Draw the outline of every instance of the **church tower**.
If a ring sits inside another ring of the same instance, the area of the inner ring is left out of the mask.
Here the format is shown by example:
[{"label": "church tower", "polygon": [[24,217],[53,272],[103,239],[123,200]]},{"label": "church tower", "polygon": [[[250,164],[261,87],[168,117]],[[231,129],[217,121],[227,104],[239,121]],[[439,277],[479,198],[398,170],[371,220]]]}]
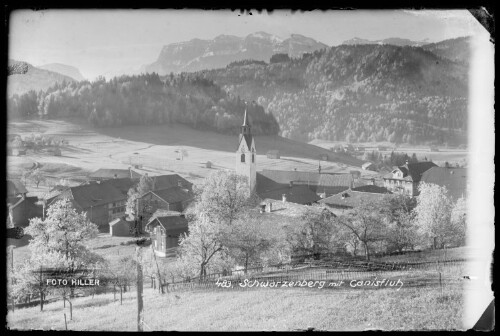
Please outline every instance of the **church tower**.
[{"label": "church tower", "polygon": [[236,173],[243,176],[246,176],[248,180],[250,188],[250,191],[255,191],[256,183],[256,152],[254,139],[251,133],[251,128],[248,121],[247,114],[247,110],[245,109],[244,119],[243,123],[239,137],[238,147],[236,153]]}]

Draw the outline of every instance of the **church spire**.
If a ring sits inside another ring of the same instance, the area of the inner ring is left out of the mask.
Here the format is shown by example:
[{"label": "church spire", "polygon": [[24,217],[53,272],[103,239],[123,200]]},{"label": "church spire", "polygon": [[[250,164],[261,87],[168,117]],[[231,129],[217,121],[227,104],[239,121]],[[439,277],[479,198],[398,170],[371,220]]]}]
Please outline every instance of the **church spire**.
[{"label": "church spire", "polygon": [[250,135],[251,133],[250,129],[250,125],[248,121],[247,110],[245,106],[245,110],[243,123],[241,127],[241,134],[244,135]]},{"label": "church spire", "polygon": [[243,125],[241,126],[246,126],[248,125],[247,118],[247,110],[245,106],[244,118]]}]

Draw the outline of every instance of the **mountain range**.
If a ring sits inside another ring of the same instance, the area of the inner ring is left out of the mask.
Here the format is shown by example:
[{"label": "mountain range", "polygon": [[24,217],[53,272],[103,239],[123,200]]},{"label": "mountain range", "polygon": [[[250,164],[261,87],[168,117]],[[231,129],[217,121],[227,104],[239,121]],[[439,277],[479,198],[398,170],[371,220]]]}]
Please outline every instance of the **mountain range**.
[{"label": "mountain range", "polygon": [[[261,32],[243,37],[221,35],[212,40],[194,39],[190,41],[165,46],[155,63],[143,67],[142,72],[155,72],[163,75],[163,81],[179,81],[166,74],[184,72],[197,84],[199,78],[214,83],[232,96],[255,102],[275,117],[279,125],[281,135],[300,141],[309,141],[315,138],[356,142],[373,142],[386,141],[398,143],[456,142],[461,143],[466,141],[468,92],[468,77],[471,37],[464,37],[426,44],[403,39],[394,38],[377,41],[371,41],[355,38],[333,48],[311,39],[297,34],[285,39]],[[27,75],[9,75],[9,94],[29,89],[44,90],[55,83],[74,80],[69,77],[30,65]],[[287,53],[292,58],[284,57],[270,59],[275,53]]]},{"label": "mountain range", "polygon": [[344,45],[352,45],[373,44],[384,45],[407,46],[421,46],[428,43],[427,40],[421,41],[413,41],[408,39],[400,38],[390,38],[379,40],[373,40],[375,41],[355,37],[345,41],[341,43]]},{"label": "mountain range", "polygon": [[225,68],[203,71],[193,74],[215,82],[226,91],[245,100],[255,101],[275,116],[280,126],[282,136],[306,142],[316,139],[355,142],[374,142],[387,141],[395,143],[464,143],[466,139],[468,94],[468,62],[470,38],[458,38],[423,46],[399,46],[384,44],[364,44],[342,45],[305,54],[301,58],[275,63],[244,62],[234,63]]},{"label": "mountain range", "polygon": [[285,53],[292,57],[298,57],[305,53],[309,53],[317,50],[329,48],[328,46],[311,38],[296,34],[292,34],[289,38],[284,39],[264,32],[257,32],[244,37],[240,37],[229,35],[221,35],[211,40],[192,39],[190,41],[172,44],[164,46],[158,58],[154,63],[146,65],[141,69],[145,72],[155,72],[161,75],[172,73],[199,71],[225,67],[232,62],[248,59],[264,61],[269,62],[272,55],[279,53]]}]

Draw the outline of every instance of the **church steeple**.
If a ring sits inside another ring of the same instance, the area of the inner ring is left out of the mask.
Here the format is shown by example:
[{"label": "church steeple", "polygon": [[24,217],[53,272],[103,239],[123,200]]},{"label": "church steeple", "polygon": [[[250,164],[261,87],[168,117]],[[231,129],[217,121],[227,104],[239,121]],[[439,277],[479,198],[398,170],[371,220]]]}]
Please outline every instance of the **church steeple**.
[{"label": "church steeple", "polygon": [[246,134],[250,135],[251,134],[250,125],[248,121],[247,113],[247,109],[245,108],[244,118],[243,123],[241,127],[241,134],[245,135]]},{"label": "church steeple", "polygon": [[251,192],[255,190],[256,184],[256,152],[254,139],[251,133],[251,127],[249,123],[247,109],[245,108],[243,123],[241,127],[241,132],[239,136],[238,148],[236,152],[236,173],[243,176],[247,177],[249,185],[249,191]]}]

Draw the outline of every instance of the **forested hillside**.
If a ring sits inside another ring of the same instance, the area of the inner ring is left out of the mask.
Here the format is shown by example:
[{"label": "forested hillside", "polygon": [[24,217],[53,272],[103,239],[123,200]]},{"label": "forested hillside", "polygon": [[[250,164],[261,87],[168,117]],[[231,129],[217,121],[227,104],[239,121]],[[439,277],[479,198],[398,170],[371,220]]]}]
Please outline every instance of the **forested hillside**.
[{"label": "forested hillside", "polygon": [[299,57],[268,64],[245,62],[231,64],[225,68],[196,73],[213,81],[229,92],[247,100],[254,100],[275,116],[281,128],[281,135],[297,140],[308,141],[317,138],[328,140],[339,140],[352,142],[387,141],[395,143],[461,143],[466,141],[468,85],[467,80],[468,69],[466,65],[435,54],[421,47],[382,45],[342,45]]},{"label": "forested hillside", "polygon": [[[57,84],[46,91],[33,91],[20,95],[15,95],[8,100],[8,112],[10,117],[36,117],[40,116],[52,118],[63,117],[84,117],[94,126],[108,126],[180,123],[200,129],[207,129],[225,133],[235,134],[239,132],[239,127],[242,123],[246,103],[238,97],[231,96],[211,81],[193,76],[188,77],[184,75],[170,76],[163,81],[155,73],[137,76],[124,76],[107,81],[101,78],[93,82],[86,81]],[[280,131],[278,124],[272,114],[265,113],[263,107],[251,102],[247,107],[253,134],[276,134]]]}]

